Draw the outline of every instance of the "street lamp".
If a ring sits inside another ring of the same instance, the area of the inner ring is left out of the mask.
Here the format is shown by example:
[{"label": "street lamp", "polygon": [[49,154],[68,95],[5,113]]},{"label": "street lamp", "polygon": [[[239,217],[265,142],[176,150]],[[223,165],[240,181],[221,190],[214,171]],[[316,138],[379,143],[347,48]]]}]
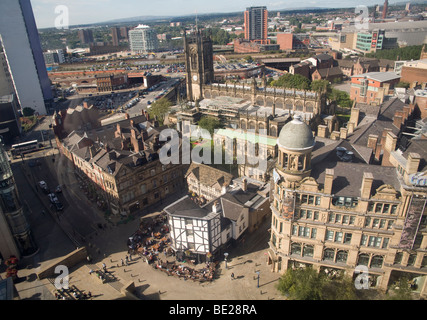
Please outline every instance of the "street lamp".
[{"label": "street lamp", "polygon": [[260,271],[256,271],[257,277],[257,288],[259,288],[259,283],[260,275]]},{"label": "street lamp", "polygon": [[227,270],[227,261],[228,253],[224,253],[225,259],[225,267]]}]

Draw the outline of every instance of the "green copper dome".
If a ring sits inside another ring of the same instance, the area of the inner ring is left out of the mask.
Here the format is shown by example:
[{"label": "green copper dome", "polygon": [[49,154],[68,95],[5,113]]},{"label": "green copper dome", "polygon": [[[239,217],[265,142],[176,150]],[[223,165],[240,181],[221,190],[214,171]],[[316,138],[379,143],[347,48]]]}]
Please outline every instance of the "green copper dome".
[{"label": "green copper dome", "polygon": [[289,122],[282,128],[277,141],[279,146],[289,150],[302,150],[307,149],[313,147],[315,142],[311,128],[306,124],[302,121],[300,117],[296,116],[293,120]]}]

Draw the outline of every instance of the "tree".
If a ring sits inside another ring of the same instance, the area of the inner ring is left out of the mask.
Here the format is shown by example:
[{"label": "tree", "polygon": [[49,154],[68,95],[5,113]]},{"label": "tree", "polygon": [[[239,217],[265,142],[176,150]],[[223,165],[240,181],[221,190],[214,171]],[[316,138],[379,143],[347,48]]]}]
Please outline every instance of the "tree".
[{"label": "tree", "polygon": [[313,80],[311,84],[311,90],[321,93],[326,93],[330,92],[331,88],[330,84],[328,80]]},{"label": "tree", "polygon": [[198,125],[202,128],[208,130],[211,135],[212,136],[215,130],[222,127],[222,125],[219,119],[209,116],[204,116],[199,120]]},{"label": "tree", "polygon": [[158,100],[152,104],[148,111],[149,114],[151,118],[157,117],[157,121],[158,120],[160,125],[163,125],[165,118],[166,115],[169,111],[169,109],[172,105],[171,101],[168,99],[164,97],[163,97]]},{"label": "tree", "polygon": [[306,90],[310,88],[310,80],[307,78],[301,75],[297,74],[293,75],[293,74],[288,73],[271,82],[271,86],[283,87],[299,89]]},{"label": "tree", "polygon": [[342,279],[336,280],[327,280],[324,284],[322,291],[322,300],[357,300],[356,290],[353,279],[345,275]]},{"label": "tree", "polygon": [[288,269],[284,275],[280,278],[278,283],[277,288],[282,294],[288,296],[289,299],[294,300],[322,300],[322,289],[324,284],[325,278],[321,275],[315,270],[311,267],[307,267],[302,269]]},{"label": "tree", "polygon": [[411,289],[408,283],[408,278],[404,276],[405,277],[402,277],[392,286],[391,291],[393,293],[388,293],[387,296],[387,300],[412,300],[411,293]]},{"label": "tree", "polygon": [[34,115],[35,111],[35,110],[29,107],[26,107],[22,109],[22,113],[24,117],[29,117]]},{"label": "tree", "polygon": [[402,81],[401,81],[394,86],[397,88],[403,88],[408,89],[410,87],[410,83]]}]

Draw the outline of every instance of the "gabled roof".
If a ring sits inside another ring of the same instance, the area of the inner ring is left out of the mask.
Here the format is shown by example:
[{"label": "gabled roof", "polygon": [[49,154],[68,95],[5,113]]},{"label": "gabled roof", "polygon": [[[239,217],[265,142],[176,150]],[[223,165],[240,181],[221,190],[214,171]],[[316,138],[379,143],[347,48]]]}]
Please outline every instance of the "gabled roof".
[{"label": "gabled roof", "polygon": [[192,162],[189,168],[186,173],[185,178],[192,175],[198,180],[200,184],[211,187],[221,190],[222,186],[226,185],[226,186],[230,185],[233,178],[233,175],[218,169],[216,169],[210,166],[193,162]]}]

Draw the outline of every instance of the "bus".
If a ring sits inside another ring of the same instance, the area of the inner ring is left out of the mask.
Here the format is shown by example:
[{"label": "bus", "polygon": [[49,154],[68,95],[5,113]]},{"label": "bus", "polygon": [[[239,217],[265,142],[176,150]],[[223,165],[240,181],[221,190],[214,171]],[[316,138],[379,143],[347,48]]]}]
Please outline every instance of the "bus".
[{"label": "bus", "polygon": [[11,155],[15,158],[27,153],[33,152],[39,149],[39,145],[37,140],[34,140],[30,141],[17,144],[12,145],[11,150]]}]

